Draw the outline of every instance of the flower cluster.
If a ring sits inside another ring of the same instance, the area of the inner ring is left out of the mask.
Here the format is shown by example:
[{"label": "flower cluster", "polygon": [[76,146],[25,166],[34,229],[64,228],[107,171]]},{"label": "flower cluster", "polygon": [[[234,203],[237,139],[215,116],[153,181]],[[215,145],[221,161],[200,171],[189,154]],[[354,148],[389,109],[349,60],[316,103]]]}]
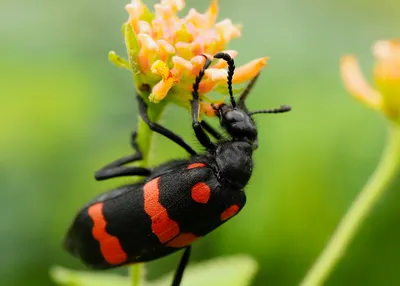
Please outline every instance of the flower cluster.
[{"label": "flower cluster", "polygon": [[377,89],[370,86],[364,78],[360,70],[359,66],[355,57],[350,55],[343,57],[341,64],[342,75],[345,85],[351,94],[352,94],[358,99],[375,109],[382,111],[393,121],[400,123],[400,40],[390,40],[386,41],[379,41],[375,43],[373,50],[376,60],[374,71],[374,78]]},{"label": "flower cluster", "polygon": [[[219,8],[217,0],[213,0],[207,11],[202,14],[191,8],[185,17],[179,18],[176,14],[184,8],[184,0],[163,0],[154,6],[155,13],[150,12],[141,0],[133,0],[130,4],[126,5],[126,9],[129,14],[128,22],[123,27],[129,58],[129,64],[112,52],[109,58],[116,64],[132,70],[138,91],[149,96],[150,101],[156,103],[162,101],[168,94],[168,99],[182,105],[186,106],[191,98],[192,84],[205,62],[204,54],[210,58],[218,52],[224,51],[235,57],[238,52],[224,49],[231,40],[241,35],[240,27],[233,24],[228,18],[217,23],[217,16]],[[201,100],[201,113],[213,116],[214,111],[211,107],[211,103],[217,104],[219,102],[206,97],[207,93],[213,90],[222,90],[221,86],[226,85],[227,65],[225,61],[219,59],[206,70],[205,76],[200,85],[199,91]],[[263,66],[267,64],[267,58],[263,57],[252,61],[236,69],[233,79],[233,84],[239,84],[248,81],[258,74]]]}]

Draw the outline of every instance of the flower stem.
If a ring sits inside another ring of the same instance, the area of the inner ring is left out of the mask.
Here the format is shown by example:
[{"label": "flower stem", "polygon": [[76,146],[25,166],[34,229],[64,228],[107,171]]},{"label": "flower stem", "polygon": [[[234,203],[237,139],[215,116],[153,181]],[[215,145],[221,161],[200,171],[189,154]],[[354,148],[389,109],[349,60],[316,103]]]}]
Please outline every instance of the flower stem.
[{"label": "flower stem", "polygon": [[390,126],[388,142],[380,162],[375,171],[364,188],[359,194],[348,211],[343,218],[323,251],[300,285],[303,286],[318,286],[323,284],[339,260],[344,254],[347,247],[355,235],[361,225],[376,203],[381,197],[390,184],[396,177],[400,168],[400,126],[395,124]]},{"label": "flower stem", "polygon": [[[140,166],[149,166],[149,158],[151,147],[152,140],[153,136],[153,133],[148,126],[139,115],[137,132],[138,136],[137,141],[139,148],[142,153],[143,159],[137,164]],[[164,109],[165,105],[166,104],[161,103],[157,104],[151,104],[151,108],[149,105],[148,111],[149,119],[153,122],[157,122],[160,118]],[[143,264],[141,263],[139,264],[135,264],[131,266],[130,275],[131,273],[131,286],[139,286],[141,278],[141,268]]]},{"label": "flower stem", "polygon": [[140,285],[141,271],[142,264],[136,264],[131,267],[131,276],[132,286],[138,286]]}]

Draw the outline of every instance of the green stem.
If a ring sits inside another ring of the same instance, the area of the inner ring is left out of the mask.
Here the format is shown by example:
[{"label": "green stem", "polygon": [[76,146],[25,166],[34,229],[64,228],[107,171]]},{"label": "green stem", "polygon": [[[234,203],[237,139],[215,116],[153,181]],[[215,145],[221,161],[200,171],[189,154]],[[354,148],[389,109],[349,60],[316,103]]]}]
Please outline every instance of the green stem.
[{"label": "green stem", "polygon": [[359,194],[348,211],[343,218],[323,251],[300,285],[303,286],[317,286],[322,285],[345,252],[347,247],[363,222],[374,206],[376,202],[380,199],[385,191],[396,177],[400,168],[400,126],[393,124],[390,128],[389,133],[389,137],[387,145],[380,162],[375,171],[364,188]]},{"label": "green stem", "polygon": [[132,266],[131,265],[131,270],[132,286],[138,286],[140,285],[141,271],[142,264],[136,264]]},{"label": "green stem", "polygon": [[[142,119],[139,115],[137,133],[138,134],[137,141],[139,148],[142,152],[143,158],[139,163],[140,166],[149,166],[149,157],[152,143],[153,133],[148,126]],[[165,105],[162,101],[161,103],[149,105],[148,112],[149,117],[152,122],[157,122],[160,118],[164,109]],[[143,264],[134,264],[131,268],[130,275],[131,273],[131,278],[132,286],[139,286],[141,278],[141,268]]]}]

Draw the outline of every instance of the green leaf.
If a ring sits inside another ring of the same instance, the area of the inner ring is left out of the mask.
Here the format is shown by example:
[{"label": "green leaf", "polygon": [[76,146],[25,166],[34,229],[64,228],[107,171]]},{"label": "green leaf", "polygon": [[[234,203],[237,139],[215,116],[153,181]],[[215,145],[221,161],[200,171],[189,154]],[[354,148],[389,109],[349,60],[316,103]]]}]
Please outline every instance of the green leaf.
[{"label": "green leaf", "polygon": [[71,270],[58,266],[56,266],[50,269],[50,275],[55,282],[60,285],[65,286],[130,286],[130,281],[129,277],[113,274],[101,272],[95,272],[79,271]]},{"label": "green leaf", "polygon": [[110,51],[108,55],[110,61],[116,65],[116,66],[121,68],[125,68],[129,70],[130,70],[130,64],[124,59],[118,55],[113,51]]},{"label": "green leaf", "polygon": [[[243,255],[218,258],[191,266],[188,267],[184,274],[181,286],[220,286],[224,285],[235,286],[247,286],[251,284],[251,281],[257,270],[258,266],[256,261],[251,257]],[[149,286],[169,286],[172,280],[173,274],[172,273],[150,284]]]},{"label": "green leaf", "polygon": [[123,26],[124,35],[129,61],[130,67],[134,75],[138,73],[139,72],[138,63],[138,56],[140,48],[138,39],[136,34],[132,28],[130,24],[126,23]]},{"label": "green leaf", "polygon": [[[236,286],[249,286],[258,268],[257,262],[251,257],[243,255],[237,255],[239,256],[223,257],[200,263],[196,265],[188,267],[185,271],[181,286],[219,286],[223,285]],[[128,276],[124,276],[102,272],[94,272],[70,270],[59,266],[54,266],[50,271],[50,275],[57,284],[63,286],[131,286],[131,280]],[[169,286],[172,281],[174,273],[169,274],[156,281],[149,282],[144,279],[145,274],[142,270],[140,286]]]}]

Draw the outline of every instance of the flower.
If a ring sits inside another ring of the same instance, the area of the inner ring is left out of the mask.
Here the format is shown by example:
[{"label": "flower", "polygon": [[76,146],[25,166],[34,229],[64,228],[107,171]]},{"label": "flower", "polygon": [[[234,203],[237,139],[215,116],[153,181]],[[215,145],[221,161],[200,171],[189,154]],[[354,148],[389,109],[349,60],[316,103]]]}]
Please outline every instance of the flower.
[{"label": "flower", "polygon": [[[238,54],[235,50],[224,50],[232,39],[240,37],[241,33],[239,26],[232,24],[231,20],[227,19],[217,22],[217,16],[219,8],[217,0],[213,0],[205,13],[201,14],[194,9],[190,9],[187,15],[182,18],[177,17],[177,13],[183,9],[185,4],[184,0],[163,0],[154,6],[155,13],[151,13],[141,0],[134,0],[125,7],[130,16],[123,28],[129,59],[128,63],[111,51],[109,59],[120,67],[126,67],[132,71],[137,89],[142,95],[146,94],[151,102],[158,103],[168,96],[168,99],[184,106],[188,106],[191,98],[192,85],[205,62],[204,54],[212,59],[213,55],[219,52],[224,51],[234,57]],[[217,104],[223,101],[212,100],[204,95],[213,90],[222,90],[221,86],[226,85],[227,65],[225,61],[219,59],[207,70],[199,88],[201,104],[201,113],[208,115],[214,115],[210,104]],[[259,73],[262,67],[266,65],[268,59],[264,57],[252,61],[236,69],[233,80],[233,84],[240,84],[250,80]]]},{"label": "flower", "polygon": [[374,76],[376,89],[372,87],[368,84],[360,70],[359,66],[355,57],[351,55],[344,56],[341,61],[341,71],[344,83],[349,92],[358,99],[375,109],[381,111],[392,120],[400,124],[400,40],[377,41],[372,48],[376,59],[374,70]]}]

